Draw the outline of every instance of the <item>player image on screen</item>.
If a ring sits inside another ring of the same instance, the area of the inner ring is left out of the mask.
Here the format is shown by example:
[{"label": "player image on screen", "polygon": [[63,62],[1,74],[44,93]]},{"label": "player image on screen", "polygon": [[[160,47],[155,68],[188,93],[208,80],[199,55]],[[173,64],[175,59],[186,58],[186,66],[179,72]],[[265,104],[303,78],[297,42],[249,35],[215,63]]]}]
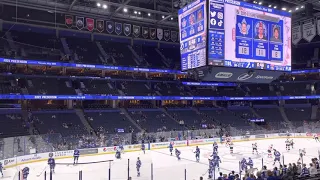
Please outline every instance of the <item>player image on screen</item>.
[{"label": "player image on screen", "polygon": [[250,26],[250,24],[247,24],[246,20],[244,17],[241,23],[238,23],[238,27],[241,34],[241,35],[246,36],[249,34]]},{"label": "player image on screen", "polygon": [[272,38],[271,36],[270,41],[277,42],[282,42],[280,38],[280,27],[279,27],[276,25],[271,25],[273,26],[272,30],[273,28]]},{"label": "player image on screen", "polygon": [[256,33],[255,39],[263,40],[267,40],[266,29],[266,28],[265,24],[261,21],[257,23],[256,26],[255,35]]}]

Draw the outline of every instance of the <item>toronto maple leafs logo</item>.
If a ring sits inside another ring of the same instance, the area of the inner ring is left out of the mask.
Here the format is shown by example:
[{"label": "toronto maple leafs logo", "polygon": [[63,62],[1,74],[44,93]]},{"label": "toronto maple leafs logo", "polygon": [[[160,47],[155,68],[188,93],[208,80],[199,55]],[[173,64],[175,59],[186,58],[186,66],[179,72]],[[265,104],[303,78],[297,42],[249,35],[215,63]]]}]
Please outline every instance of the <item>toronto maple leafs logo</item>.
[{"label": "toronto maple leafs logo", "polygon": [[244,36],[248,35],[250,29],[250,25],[248,24],[247,23],[245,19],[244,17],[243,19],[240,24],[240,21],[238,24],[239,32]]}]

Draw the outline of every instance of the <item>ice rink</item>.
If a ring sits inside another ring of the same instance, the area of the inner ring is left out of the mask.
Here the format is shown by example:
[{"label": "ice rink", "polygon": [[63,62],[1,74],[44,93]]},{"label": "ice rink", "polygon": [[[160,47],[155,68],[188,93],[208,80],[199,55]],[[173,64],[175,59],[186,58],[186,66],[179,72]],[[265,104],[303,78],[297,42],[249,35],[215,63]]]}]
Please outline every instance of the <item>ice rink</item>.
[{"label": "ice rink", "polygon": [[[128,159],[130,159],[130,168],[129,173],[133,180],[150,180],[152,172],[151,167],[153,163],[153,176],[154,180],[184,180],[184,174],[186,168],[186,175],[188,180],[198,180],[200,176],[204,176],[207,180],[208,158],[212,152],[212,145],[203,145],[199,147],[201,151],[201,157],[200,162],[196,162],[194,152],[196,146],[182,147],[178,148],[181,152],[181,159],[179,162],[175,156],[170,156],[169,149],[163,149],[148,151],[144,154],[141,152],[127,152],[122,155],[122,160],[116,160],[114,154],[80,157],[79,163],[94,162],[108,160],[114,160],[111,164],[111,180],[126,180],[128,176]],[[264,160],[264,164],[269,168],[273,167],[273,159],[267,158],[267,147],[272,144],[275,149],[279,150],[284,157],[285,164],[297,162],[299,148],[306,148],[306,155],[304,158],[304,163],[310,163],[312,157],[318,157],[318,149],[320,149],[320,143],[316,143],[314,139],[294,139],[294,149],[288,152],[285,149],[285,138],[282,139],[266,140],[239,142],[234,143],[234,154],[231,155],[228,148],[223,145],[219,144],[219,155],[222,160],[220,167],[220,171],[226,174],[233,170],[239,173],[239,161],[243,158],[251,157],[254,162],[254,167],[260,170],[262,166],[262,157]],[[109,173],[109,163],[94,163],[74,166],[72,165],[56,165],[56,172],[53,176],[53,180],[75,180],[79,179],[78,171],[82,170],[83,174],[83,180],[104,180],[108,179]],[[33,180],[44,180],[43,175],[37,177],[46,166],[46,162],[40,162],[21,166],[21,169],[27,165],[30,169],[30,174],[28,179]],[[135,164],[138,156],[142,160],[141,177],[137,177],[136,167]],[[7,177],[3,179],[13,179],[16,168],[6,169]],[[257,142],[258,146],[259,155],[253,155],[251,146],[253,142]],[[73,163],[73,159],[64,159],[56,160],[56,163]]]}]

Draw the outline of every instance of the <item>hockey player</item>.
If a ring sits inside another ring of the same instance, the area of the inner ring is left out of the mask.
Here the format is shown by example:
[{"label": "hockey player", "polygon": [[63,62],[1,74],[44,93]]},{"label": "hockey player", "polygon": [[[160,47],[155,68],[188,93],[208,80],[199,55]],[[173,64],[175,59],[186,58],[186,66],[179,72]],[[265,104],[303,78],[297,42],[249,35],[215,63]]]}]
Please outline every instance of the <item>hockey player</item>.
[{"label": "hockey player", "polygon": [[121,143],[119,146],[119,150],[123,153],[124,153],[124,147]]},{"label": "hockey player", "polygon": [[247,169],[247,163],[245,158],[243,158],[240,163],[241,168],[241,172],[240,173],[243,171],[245,171],[246,173]]},{"label": "hockey player", "polygon": [[288,168],[287,170],[287,165],[282,165],[284,166],[280,166],[281,176],[282,174],[282,176],[287,174]]},{"label": "hockey player", "polygon": [[281,156],[280,152],[275,149],[274,150],[274,154],[275,158],[274,156],[274,161],[273,165],[276,165],[274,164],[278,161],[281,166],[280,157]]},{"label": "hockey player", "polygon": [[226,147],[228,147],[229,146],[231,141],[231,137],[226,137]]},{"label": "hockey player", "polygon": [[178,160],[182,159],[180,157],[181,152],[176,148],[175,150],[175,154]]},{"label": "hockey player", "polygon": [[200,158],[200,148],[199,150],[198,146],[196,146],[196,149],[194,153],[196,154],[195,158],[196,156],[196,161],[199,162]]},{"label": "hockey player", "polygon": [[299,149],[299,157],[298,162],[301,162],[302,164],[303,159],[303,155],[304,157],[306,153],[305,148],[303,149]]},{"label": "hockey player", "polygon": [[139,157],[138,156],[136,164],[137,172],[137,177],[140,177],[140,168],[142,164],[141,165],[141,161]]},{"label": "hockey player", "polygon": [[118,150],[117,149],[115,156],[117,159],[121,159],[121,152]]},{"label": "hockey player", "polygon": [[213,159],[208,159],[209,161],[208,177],[208,179],[212,179],[213,177],[214,172],[215,174],[215,164]]},{"label": "hockey player", "polygon": [[229,146],[230,150],[230,154],[233,154],[233,150],[234,146],[233,142],[230,142]]},{"label": "hockey player", "polygon": [[288,138],[285,142],[286,146],[286,150],[289,151],[290,151],[291,142]]},{"label": "hockey player", "polygon": [[141,146],[141,149],[145,155],[145,146],[144,142]]},{"label": "hockey player", "polygon": [[169,150],[172,157],[173,145],[171,142],[169,145]]},{"label": "hockey player", "polygon": [[217,154],[214,158],[213,156],[213,160],[216,168],[217,166],[218,170],[219,172],[220,170],[219,164],[222,163],[220,158]]},{"label": "hockey player", "polygon": [[53,157],[53,153],[50,153],[49,155],[48,164],[50,168],[50,170],[53,174],[55,171],[55,159]]},{"label": "hockey player", "polygon": [[213,151],[214,151],[218,153],[218,145],[216,141],[213,143]]},{"label": "hockey player", "polygon": [[22,180],[27,180],[29,173],[30,169],[27,167],[26,167],[22,169]]},{"label": "hockey player", "polygon": [[73,154],[74,158],[74,165],[78,163],[78,160],[80,155],[80,151],[77,149],[74,150],[74,156]]},{"label": "hockey player", "polygon": [[316,142],[320,142],[317,134],[316,135],[315,133],[314,138]]},{"label": "hockey player", "polygon": [[3,178],[3,168],[4,170],[2,163],[0,161],[0,172]]},{"label": "hockey player", "polygon": [[257,147],[257,143],[256,142],[252,144],[252,153],[253,155],[255,151],[258,155]]},{"label": "hockey player", "polygon": [[250,168],[250,169],[253,168],[253,160],[249,157],[248,159],[247,166],[251,167]]},{"label": "hockey player", "polygon": [[272,155],[273,145],[271,144],[268,149],[268,158],[272,158]]},{"label": "hockey player", "polygon": [[293,149],[294,143],[292,138],[290,141],[291,149]]}]

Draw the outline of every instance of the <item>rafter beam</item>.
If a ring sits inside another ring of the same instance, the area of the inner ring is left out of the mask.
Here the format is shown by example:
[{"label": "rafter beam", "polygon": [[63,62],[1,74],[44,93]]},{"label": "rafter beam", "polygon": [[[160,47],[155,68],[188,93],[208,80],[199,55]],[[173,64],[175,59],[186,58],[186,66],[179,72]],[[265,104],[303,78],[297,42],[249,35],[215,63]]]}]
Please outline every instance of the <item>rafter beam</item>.
[{"label": "rafter beam", "polygon": [[171,17],[173,16],[171,15],[169,15],[164,18],[156,22],[156,24],[160,23],[170,18]]},{"label": "rafter beam", "polygon": [[75,4],[78,0],[73,0],[70,6],[69,7],[69,12]]},{"label": "rafter beam", "polygon": [[120,10],[126,6],[124,5],[126,5],[132,1],[130,0],[128,0],[126,1],[119,6],[111,15],[112,16],[113,16]]}]

